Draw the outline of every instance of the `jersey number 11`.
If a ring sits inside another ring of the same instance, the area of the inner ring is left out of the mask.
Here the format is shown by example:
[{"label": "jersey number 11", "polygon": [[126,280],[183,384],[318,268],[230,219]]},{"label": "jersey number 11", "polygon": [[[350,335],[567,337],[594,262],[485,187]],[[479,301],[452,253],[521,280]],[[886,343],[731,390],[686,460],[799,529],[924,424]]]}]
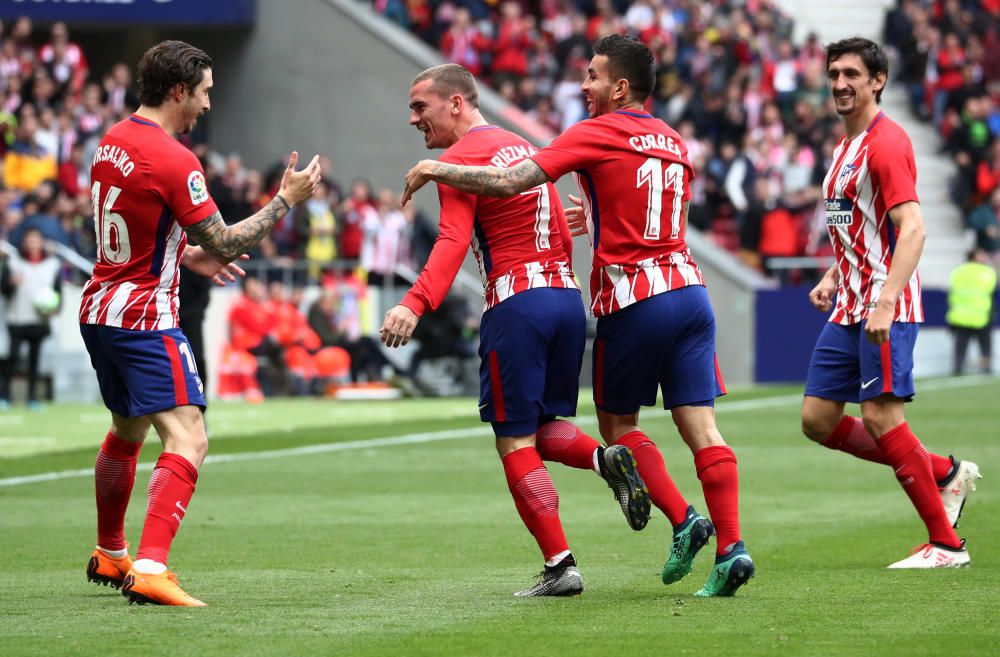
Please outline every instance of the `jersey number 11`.
[{"label": "jersey number 11", "polygon": [[644,238],[648,240],[661,240],[661,216],[664,191],[672,188],[673,196],[670,239],[677,239],[680,233],[684,188],[684,165],[675,162],[663,167],[664,162],[657,158],[648,158],[637,171],[636,185],[639,190],[645,185],[649,185]]}]

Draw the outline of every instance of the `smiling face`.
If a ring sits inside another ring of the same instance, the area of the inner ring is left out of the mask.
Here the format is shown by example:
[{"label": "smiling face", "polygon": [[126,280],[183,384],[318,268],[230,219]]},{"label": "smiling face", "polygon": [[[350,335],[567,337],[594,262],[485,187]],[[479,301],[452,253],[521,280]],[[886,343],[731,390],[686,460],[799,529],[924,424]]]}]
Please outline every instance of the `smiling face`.
[{"label": "smiling face", "polygon": [[446,148],[458,141],[455,134],[459,115],[460,96],[444,97],[432,89],[434,80],[426,79],[414,84],[410,92],[410,110],[409,123],[423,133],[426,149]]},{"label": "smiling face", "polygon": [[842,116],[849,116],[865,112],[871,105],[876,103],[876,93],[884,87],[886,80],[884,72],[872,77],[859,54],[846,53],[830,63],[827,68],[827,77],[837,113]]},{"label": "smiling face", "polygon": [[592,59],[581,89],[584,94],[589,117],[594,118],[614,110],[613,102],[617,93],[624,98],[624,93],[621,89],[620,80],[615,80],[610,69],[609,61],[607,55],[595,55]]},{"label": "smiling face", "polygon": [[181,105],[182,118],[181,123],[181,132],[187,134],[194,128],[198,118],[210,110],[210,103],[209,92],[213,85],[212,68],[205,68],[200,83],[192,90],[188,90],[182,94]]}]

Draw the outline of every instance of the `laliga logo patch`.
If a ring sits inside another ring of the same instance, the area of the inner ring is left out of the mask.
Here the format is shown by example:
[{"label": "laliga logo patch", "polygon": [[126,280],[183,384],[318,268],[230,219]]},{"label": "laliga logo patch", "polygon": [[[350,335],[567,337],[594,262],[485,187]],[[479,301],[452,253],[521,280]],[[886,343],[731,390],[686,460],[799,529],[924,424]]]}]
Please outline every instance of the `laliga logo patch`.
[{"label": "laliga logo patch", "polygon": [[208,200],[208,193],[205,179],[203,174],[199,171],[192,171],[187,180],[187,184],[191,202],[196,205],[204,202]]}]

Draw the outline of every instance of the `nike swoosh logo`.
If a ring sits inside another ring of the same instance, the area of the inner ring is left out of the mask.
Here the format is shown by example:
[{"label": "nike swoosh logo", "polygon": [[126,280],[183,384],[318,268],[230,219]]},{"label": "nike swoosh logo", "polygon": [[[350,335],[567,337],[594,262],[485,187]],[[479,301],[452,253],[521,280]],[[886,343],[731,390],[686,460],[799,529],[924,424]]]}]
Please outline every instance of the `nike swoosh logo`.
[{"label": "nike swoosh logo", "polygon": [[861,383],[861,389],[864,390],[866,389],[881,377],[876,377],[866,382]]}]

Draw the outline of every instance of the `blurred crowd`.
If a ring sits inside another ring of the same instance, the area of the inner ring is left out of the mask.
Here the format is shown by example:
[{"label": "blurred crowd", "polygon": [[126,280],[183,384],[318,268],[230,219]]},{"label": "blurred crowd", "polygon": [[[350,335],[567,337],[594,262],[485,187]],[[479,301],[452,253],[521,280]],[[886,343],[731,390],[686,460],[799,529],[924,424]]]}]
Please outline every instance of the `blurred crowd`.
[{"label": "blurred crowd", "polygon": [[932,124],[941,136],[943,147],[954,159],[959,172],[952,186],[953,199],[963,210],[967,227],[976,234],[976,246],[995,256],[1000,245],[1000,0],[936,0],[932,2],[917,0],[899,0],[897,6],[887,14],[884,39],[894,55],[899,82],[905,85],[913,112]]},{"label": "blurred crowd", "polygon": [[[690,221],[749,265],[788,281],[802,272],[771,267],[785,257],[817,256],[817,263],[831,254],[817,191],[842,131],[827,90],[823,45],[813,33],[800,43],[792,39],[793,20],[770,0],[375,0],[374,8],[439,49],[448,60],[465,65],[509,101],[555,134],[586,116],[579,87],[591,56],[590,43],[610,33],[634,35],[650,47],[657,62],[657,87],[647,109],[677,129],[684,138],[696,171]],[[888,15],[886,43],[900,53],[891,66],[908,85],[917,107],[937,121],[962,170],[956,185],[957,200],[964,206],[988,201],[1000,175],[1000,147],[993,146],[996,126],[997,36],[998,0],[904,0]],[[971,221],[983,223],[987,208],[994,219],[1000,203],[999,195]]]},{"label": "blurred crowd", "polygon": [[[0,238],[18,247],[27,228],[37,227],[48,241],[66,246],[92,261],[95,254],[89,172],[95,149],[108,128],[139,107],[130,67],[122,61],[101,74],[90,70],[83,50],[73,41],[66,23],[56,22],[47,32],[34,30],[30,19],[21,18],[9,26],[0,24],[0,161],[3,165],[0,192]],[[398,193],[388,189],[375,190],[363,179],[354,180],[346,190],[332,175],[330,159],[323,159],[324,181],[314,199],[289,213],[253,254],[277,269],[298,260],[309,263],[305,278],[318,282],[325,264],[337,259],[354,262],[379,281],[392,275],[398,264],[414,266],[414,247],[418,256],[429,250],[437,229],[413,209],[398,209]],[[238,154],[219,154],[208,149],[203,131],[181,137],[202,161],[211,193],[227,222],[238,222],[258,210],[276,192],[285,163],[277,161],[264,172],[247,167]]]},{"label": "blurred crowd", "polygon": [[[374,188],[361,177],[344,186],[335,178],[329,158],[322,159],[324,178],[315,197],[285,215],[269,236],[251,253],[250,280],[239,305],[244,311],[253,298],[267,307],[233,315],[230,339],[220,367],[220,383],[247,394],[324,392],[328,383],[378,382],[400,369],[378,359],[381,353],[371,336],[362,335],[358,314],[368,286],[409,285],[399,274],[400,268],[412,270],[426,260],[437,233],[436,225],[413,206],[400,210],[398,191]],[[38,30],[27,17],[9,24],[0,24],[0,269],[12,357],[0,358],[0,409],[9,403],[9,384],[19,364],[21,344],[28,344],[26,367],[29,400],[36,400],[40,343],[48,333],[49,318],[61,305],[51,303],[52,281],[32,290],[34,278],[23,273],[40,267],[42,253],[46,270],[57,260],[49,254],[73,252],[92,263],[96,252],[89,173],[95,150],[107,130],[139,107],[130,65],[119,61],[107,71],[92,71],[85,54],[62,21]],[[209,189],[226,222],[235,223],[258,211],[277,191],[286,162],[278,161],[263,171],[246,166],[238,153],[220,154],[207,147],[203,122],[192,134],[179,137],[202,161]],[[300,303],[303,288],[309,284],[321,286],[320,308],[337,319],[333,327],[323,325],[312,312],[312,322],[292,321],[310,309]],[[208,298],[206,291],[182,292],[183,314],[202,322]],[[81,283],[88,275],[79,267],[57,264],[61,279]],[[237,381],[239,371],[250,372],[255,383]],[[248,329],[241,320],[259,320]],[[205,372],[204,356],[200,353],[200,371]]]}]

